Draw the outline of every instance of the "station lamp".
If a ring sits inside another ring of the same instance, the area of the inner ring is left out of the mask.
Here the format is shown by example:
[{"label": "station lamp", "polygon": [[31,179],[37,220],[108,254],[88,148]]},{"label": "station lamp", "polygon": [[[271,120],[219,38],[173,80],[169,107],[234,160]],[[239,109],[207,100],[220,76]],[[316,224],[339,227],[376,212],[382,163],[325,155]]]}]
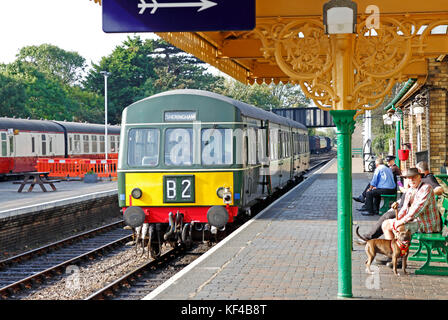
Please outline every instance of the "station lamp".
[{"label": "station lamp", "polygon": [[107,79],[111,74],[110,72],[106,71],[100,71],[100,74],[104,76],[105,96],[105,160],[108,160],[108,131],[107,127],[108,123],[108,114],[107,95]]},{"label": "station lamp", "polygon": [[357,11],[357,4],[350,0],[331,0],[324,4],[323,9],[323,21],[325,28],[325,34],[343,34],[356,33]]}]

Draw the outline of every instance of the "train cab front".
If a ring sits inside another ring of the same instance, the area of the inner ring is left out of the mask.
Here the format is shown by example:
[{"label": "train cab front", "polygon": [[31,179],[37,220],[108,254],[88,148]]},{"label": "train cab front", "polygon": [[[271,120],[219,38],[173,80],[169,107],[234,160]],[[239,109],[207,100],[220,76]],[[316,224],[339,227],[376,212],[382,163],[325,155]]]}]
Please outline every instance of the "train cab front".
[{"label": "train cab front", "polygon": [[120,204],[123,208],[123,216],[126,224],[135,230],[137,239],[152,241],[159,246],[166,241],[174,247],[180,244],[190,246],[193,241],[206,239],[211,240],[219,238],[220,232],[225,231],[227,225],[233,222],[238,213],[238,207],[236,203],[240,197],[239,193],[234,193],[233,172],[192,172],[186,173],[148,172],[123,174],[122,179],[126,182],[120,197]]}]

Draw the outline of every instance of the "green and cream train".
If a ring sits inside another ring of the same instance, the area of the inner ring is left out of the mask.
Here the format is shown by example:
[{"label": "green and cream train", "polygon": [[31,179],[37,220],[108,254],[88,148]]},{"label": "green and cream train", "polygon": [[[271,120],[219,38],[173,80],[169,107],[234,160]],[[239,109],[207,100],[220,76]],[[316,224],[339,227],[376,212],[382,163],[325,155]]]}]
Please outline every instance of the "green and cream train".
[{"label": "green and cream train", "polygon": [[237,215],[249,211],[251,207],[303,175],[309,167],[310,156],[308,142],[307,128],[302,124],[218,94],[199,90],[174,90],[149,97],[134,103],[123,110],[118,167],[118,184],[119,202],[126,224],[134,229],[138,240],[145,244],[153,257],[158,257],[162,243],[167,242],[174,246],[183,243],[189,245],[193,242],[192,232],[208,230],[213,234],[225,229],[226,224],[232,223]]}]

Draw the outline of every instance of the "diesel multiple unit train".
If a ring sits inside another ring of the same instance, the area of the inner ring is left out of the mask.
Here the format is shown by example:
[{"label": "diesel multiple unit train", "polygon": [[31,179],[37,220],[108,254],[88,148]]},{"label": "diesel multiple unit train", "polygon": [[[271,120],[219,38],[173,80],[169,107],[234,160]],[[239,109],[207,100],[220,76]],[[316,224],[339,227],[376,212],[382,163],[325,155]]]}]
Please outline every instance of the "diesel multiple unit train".
[{"label": "diesel multiple unit train", "polygon": [[[10,173],[19,173],[29,171],[35,171],[38,158],[85,158],[100,159],[105,157],[105,132],[104,125],[96,124],[60,121],[20,119],[4,117],[0,119],[0,176]],[[120,126],[108,126],[108,152],[111,157],[118,156]]]},{"label": "diesel multiple unit train", "polygon": [[204,230],[208,230],[208,234],[218,234],[241,213],[248,213],[252,205],[261,201],[294,180],[300,178],[309,167],[310,153],[307,128],[302,124],[221,95],[199,90],[174,90],[149,97],[134,103],[123,110],[118,165],[118,184],[119,202],[126,224],[134,229],[137,243],[147,248],[154,258],[159,256],[162,244],[166,242],[174,246],[183,243],[188,245],[192,243],[195,233],[204,236]]}]

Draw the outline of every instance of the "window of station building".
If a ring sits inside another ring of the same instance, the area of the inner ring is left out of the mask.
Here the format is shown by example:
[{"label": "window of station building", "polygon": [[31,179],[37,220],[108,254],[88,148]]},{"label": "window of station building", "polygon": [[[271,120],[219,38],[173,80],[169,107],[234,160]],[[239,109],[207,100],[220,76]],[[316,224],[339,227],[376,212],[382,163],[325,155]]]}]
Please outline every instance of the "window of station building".
[{"label": "window of station building", "polygon": [[83,135],[83,153],[88,153],[90,152],[89,143],[89,135]]},{"label": "window of station building", "polygon": [[167,129],[165,132],[165,153],[164,157],[166,165],[173,166],[191,166],[193,163],[193,128],[176,128],[174,129]]},{"label": "window of station building", "polygon": [[[139,129],[130,129],[128,136],[128,165],[133,167],[152,166],[157,166],[159,162],[159,138],[160,134],[158,129],[137,128]],[[103,148],[104,146],[104,140],[103,142]]]},{"label": "window of station building", "polygon": [[1,142],[2,156],[7,156],[7,137],[6,133],[1,133]]},{"label": "window of station building", "polygon": [[92,153],[98,153],[98,146],[97,137],[96,135],[92,135],[91,139],[92,141]]},{"label": "window of station building", "polygon": [[44,134],[41,135],[42,149],[42,155],[46,155],[47,154],[47,150],[46,145],[47,147],[46,139],[46,135]]},{"label": "window of station building", "polygon": [[233,160],[233,129],[224,129],[212,128],[210,129],[201,129],[201,159],[203,165],[221,165],[232,164]]}]

